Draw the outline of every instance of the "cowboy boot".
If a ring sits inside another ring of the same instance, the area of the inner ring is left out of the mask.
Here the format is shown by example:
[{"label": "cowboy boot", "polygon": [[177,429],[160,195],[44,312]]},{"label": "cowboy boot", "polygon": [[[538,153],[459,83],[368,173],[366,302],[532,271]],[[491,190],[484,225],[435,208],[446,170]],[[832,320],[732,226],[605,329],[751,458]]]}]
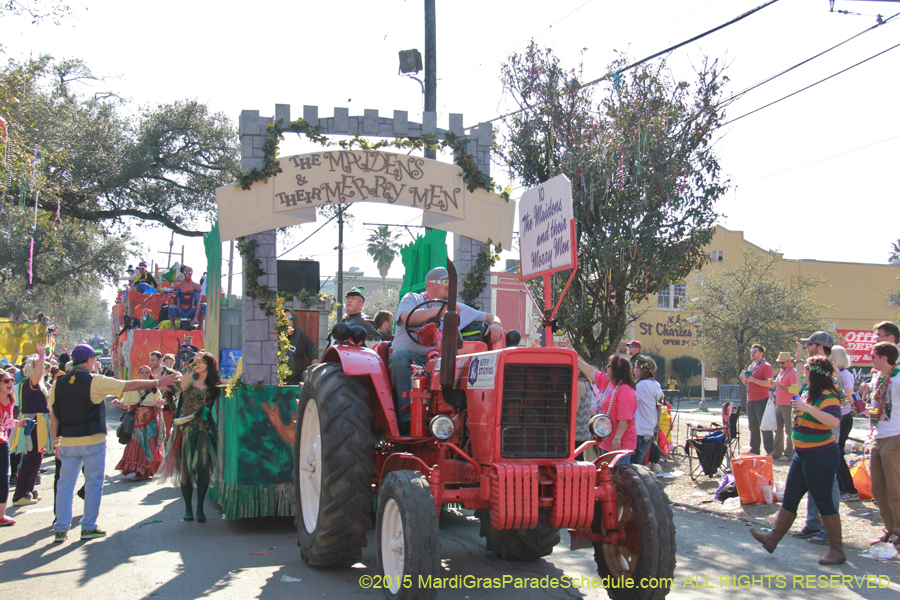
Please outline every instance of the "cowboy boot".
[{"label": "cowboy boot", "polygon": [[829,542],[829,551],[818,560],[819,565],[834,565],[844,563],[846,559],[843,549],[841,520],[839,514],[835,514],[826,516],[822,515],[823,526],[828,536]]},{"label": "cowboy boot", "polygon": [[767,552],[773,553],[779,542],[789,530],[797,515],[782,508],[780,508],[771,531],[767,533],[760,532],[752,528],[750,532],[753,537],[763,545]]}]

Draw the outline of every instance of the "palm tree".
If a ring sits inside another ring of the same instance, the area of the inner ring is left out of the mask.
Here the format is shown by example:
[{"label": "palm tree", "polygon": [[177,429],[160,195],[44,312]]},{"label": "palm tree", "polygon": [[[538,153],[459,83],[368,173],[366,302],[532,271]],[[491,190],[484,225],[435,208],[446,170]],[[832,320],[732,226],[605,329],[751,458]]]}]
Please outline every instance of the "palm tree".
[{"label": "palm tree", "polygon": [[399,253],[400,245],[395,242],[401,235],[400,233],[392,234],[388,225],[381,225],[369,236],[367,252],[371,258],[375,261],[383,282],[384,287],[387,274],[394,259]]},{"label": "palm tree", "polygon": [[895,259],[900,258],[900,239],[896,240],[898,241],[892,243],[891,252],[888,259],[889,263]]}]

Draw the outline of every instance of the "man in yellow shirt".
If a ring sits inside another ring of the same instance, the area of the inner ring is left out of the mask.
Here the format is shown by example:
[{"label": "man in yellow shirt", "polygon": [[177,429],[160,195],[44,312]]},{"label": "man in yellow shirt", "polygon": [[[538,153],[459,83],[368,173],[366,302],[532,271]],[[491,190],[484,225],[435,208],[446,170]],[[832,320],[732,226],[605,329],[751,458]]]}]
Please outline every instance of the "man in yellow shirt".
[{"label": "man in yellow shirt", "polygon": [[127,391],[140,391],[158,386],[167,387],[181,379],[179,374],[166,375],[158,380],[140,380],[124,381],[92,374],[100,352],[85,344],[76,346],[71,355],[72,365],[64,376],[59,377],[51,388],[49,403],[51,414],[51,431],[57,442],[57,452],[62,465],[56,496],[57,517],[54,526],[54,542],[61,543],[67,539],[67,533],[71,525],[75,487],[79,472],[84,465],[85,483],[85,499],[84,512],[81,522],[81,540],[100,538],[107,534],[97,527],[105,471],[106,433],[105,396],[120,396]]}]

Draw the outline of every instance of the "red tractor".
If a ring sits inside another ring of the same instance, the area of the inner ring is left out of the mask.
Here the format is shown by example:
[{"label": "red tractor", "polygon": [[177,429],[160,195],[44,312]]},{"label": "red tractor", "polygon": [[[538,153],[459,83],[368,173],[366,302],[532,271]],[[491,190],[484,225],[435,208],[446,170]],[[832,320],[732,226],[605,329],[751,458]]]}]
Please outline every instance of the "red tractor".
[{"label": "red tractor", "polygon": [[455,504],[475,511],[488,549],[505,559],[533,560],[550,554],[560,540],[559,529],[568,528],[575,548],[593,545],[599,574],[616,582],[606,589],[614,600],[659,600],[667,595],[669,586],[641,579],[673,578],[676,547],[672,511],[662,487],[643,466],[615,465],[627,451],[611,452],[590,463],[575,460],[582,451],[612,433],[612,422],[603,414],[590,419],[595,440],[575,448],[577,354],[569,349],[516,347],[516,331],[494,346],[485,341],[459,342],[455,304],[455,271],[450,263],[451,284],[439,355],[412,373],[410,434],[400,435],[385,344],[369,349],[360,343],[365,337],[334,331],[338,344],[327,349],[320,364],[310,368],[300,395],[294,445],[294,475],[298,537],[302,558],[311,566],[346,567],[360,561],[376,495],[377,564],[384,576],[386,599],[434,598],[437,587],[421,584],[441,576],[438,521],[443,504]]}]

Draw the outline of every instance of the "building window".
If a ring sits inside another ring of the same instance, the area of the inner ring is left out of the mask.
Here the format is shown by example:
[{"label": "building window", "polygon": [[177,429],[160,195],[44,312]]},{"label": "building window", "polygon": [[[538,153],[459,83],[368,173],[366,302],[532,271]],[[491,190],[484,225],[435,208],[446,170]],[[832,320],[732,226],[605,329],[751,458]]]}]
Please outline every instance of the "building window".
[{"label": "building window", "polygon": [[888,308],[900,308],[900,293],[888,293],[887,300]]},{"label": "building window", "polygon": [[724,251],[718,250],[715,250],[711,251],[711,257],[713,262],[723,262],[724,260]]},{"label": "building window", "polygon": [[676,310],[680,308],[684,300],[686,292],[685,284],[680,283],[668,286],[658,293],[657,309],[662,310]]}]

